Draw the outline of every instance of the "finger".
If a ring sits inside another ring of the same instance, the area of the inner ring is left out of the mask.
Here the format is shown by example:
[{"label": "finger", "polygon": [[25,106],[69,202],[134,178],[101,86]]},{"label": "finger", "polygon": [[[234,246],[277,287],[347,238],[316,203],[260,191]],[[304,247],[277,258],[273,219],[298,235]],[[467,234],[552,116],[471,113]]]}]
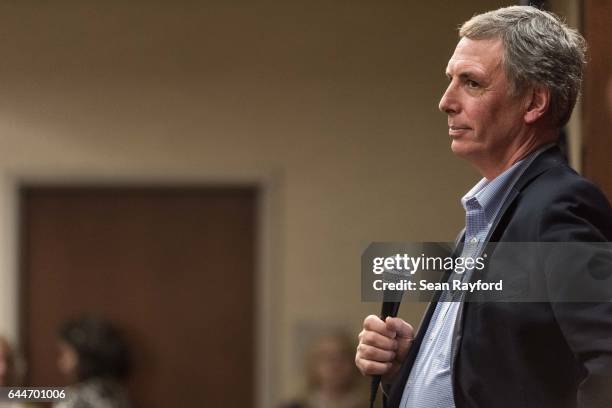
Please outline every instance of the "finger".
[{"label": "finger", "polygon": [[390,338],[394,338],[396,335],[395,330],[390,330],[386,323],[377,316],[373,315],[368,315],[364,320],[363,324],[363,328],[367,331],[373,331]]},{"label": "finger", "polygon": [[396,350],[398,348],[398,344],[396,340],[382,335],[376,332],[363,330],[360,335],[360,344],[363,344],[375,347],[383,350],[392,351]]},{"label": "finger", "polygon": [[363,375],[384,375],[389,371],[391,367],[391,363],[384,363],[368,360],[359,359],[356,363],[357,366]]},{"label": "finger", "polygon": [[385,321],[386,330],[390,331],[395,332],[397,337],[399,338],[414,339],[414,329],[411,325],[400,318],[394,317],[387,317]]},{"label": "finger", "polygon": [[412,326],[401,319],[397,318],[389,318],[386,320],[386,324],[392,326],[393,330],[397,330],[397,335],[396,339],[398,343],[398,347],[396,351],[396,361],[401,363],[404,359],[412,345],[413,340],[414,336],[414,330]]},{"label": "finger", "polygon": [[396,355],[395,351],[384,350],[365,344],[360,344],[357,348],[357,354],[358,358],[380,362],[391,362],[395,359]]}]

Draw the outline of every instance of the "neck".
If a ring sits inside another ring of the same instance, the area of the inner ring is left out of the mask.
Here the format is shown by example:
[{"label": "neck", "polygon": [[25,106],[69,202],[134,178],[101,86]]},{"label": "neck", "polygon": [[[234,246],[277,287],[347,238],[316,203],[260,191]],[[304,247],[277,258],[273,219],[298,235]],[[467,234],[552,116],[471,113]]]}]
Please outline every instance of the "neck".
[{"label": "neck", "polygon": [[550,129],[548,130],[533,130],[525,137],[514,139],[522,142],[515,145],[511,145],[502,152],[483,163],[475,163],[475,165],[482,176],[488,180],[492,180],[514,165],[517,162],[523,159],[531,153],[542,146],[556,141],[558,137],[558,131]]}]

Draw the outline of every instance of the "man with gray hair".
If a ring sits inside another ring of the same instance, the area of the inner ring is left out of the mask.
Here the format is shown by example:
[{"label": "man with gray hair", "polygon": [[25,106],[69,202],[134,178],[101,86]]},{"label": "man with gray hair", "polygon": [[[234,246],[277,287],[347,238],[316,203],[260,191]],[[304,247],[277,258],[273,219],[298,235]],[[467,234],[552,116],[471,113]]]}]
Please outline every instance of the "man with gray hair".
[{"label": "man with gray hair", "polygon": [[[560,129],[567,123],[579,94],[585,60],[585,42],[578,32],[569,28],[554,15],[528,6],[513,6],[474,16],[460,27],[459,41],[446,69],[449,85],[439,103],[440,110],[447,114],[452,151],[475,166],[483,177],[462,199],[466,214],[466,227],[458,246],[458,253],[480,254],[489,242],[612,242],[612,210],[606,198],[594,185],[577,174],[570,168],[556,145]],[[612,302],[571,303],[567,302],[450,302],[447,293],[441,292],[431,302],[416,336],[411,325],[399,318],[382,319],[372,315],[364,320],[355,362],[364,375],[381,375],[386,407],[428,408],[471,407],[487,408],[612,407]]]}]

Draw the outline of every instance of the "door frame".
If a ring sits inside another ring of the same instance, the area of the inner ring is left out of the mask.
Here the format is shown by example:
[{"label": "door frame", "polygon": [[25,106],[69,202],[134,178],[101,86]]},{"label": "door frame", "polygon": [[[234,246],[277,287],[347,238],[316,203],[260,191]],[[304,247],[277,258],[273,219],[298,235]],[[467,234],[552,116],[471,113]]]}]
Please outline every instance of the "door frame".
[{"label": "door frame", "polygon": [[144,169],[135,170],[87,171],[71,169],[43,169],[35,171],[0,172],[0,332],[5,334],[19,346],[21,297],[19,232],[20,232],[19,193],[21,186],[62,186],[79,185],[97,187],[176,187],[253,187],[257,188],[255,288],[255,346],[253,351],[255,368],[254,376],[255,406],[259,408],[273,406],[279,395],[279,362],[278,355],[280,331],[276,323],[282,320],[280,303],[282,286],[280,280],[282,276],[280,272],[283,248],[281,236],[283,175],[281,170],[241,172],[222,171],[206,174],[200,169],[181,172]]}]

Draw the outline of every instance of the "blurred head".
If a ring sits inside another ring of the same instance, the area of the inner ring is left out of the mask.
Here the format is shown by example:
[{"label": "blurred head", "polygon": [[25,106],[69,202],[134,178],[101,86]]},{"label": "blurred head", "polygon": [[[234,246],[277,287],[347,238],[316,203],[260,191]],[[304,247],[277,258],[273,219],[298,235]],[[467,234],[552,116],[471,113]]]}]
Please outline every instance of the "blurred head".
[{"label": "blurred head", "polygon": [[129,357],[127,347],[125,343],[115,327],[105,320],[91,317],[84,317],[69,321],[62,325],[59,331],[59,350],[58,367],[64,375],[78,381],[83,381],[97,377],[108,377],[118,379],[125,377],[129,370]]},{"label": "blurred head", "polygon": [[0,336],[0,386],[15,386],[15,361],[13,351],[8,342],[6,338]]},{"label": "blurred head", "polygon": [[309,388],[315,390],[323,390],[334,393],[341,393],[351,388],[357,377],[357,371],[354,364],[354,355],[355,345],[350,337],[343,333],[338,332],[326,335],[321,337],[314,342],[308,354],[308,366]]}]

